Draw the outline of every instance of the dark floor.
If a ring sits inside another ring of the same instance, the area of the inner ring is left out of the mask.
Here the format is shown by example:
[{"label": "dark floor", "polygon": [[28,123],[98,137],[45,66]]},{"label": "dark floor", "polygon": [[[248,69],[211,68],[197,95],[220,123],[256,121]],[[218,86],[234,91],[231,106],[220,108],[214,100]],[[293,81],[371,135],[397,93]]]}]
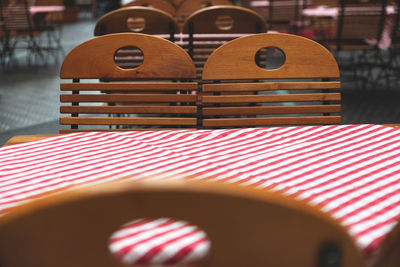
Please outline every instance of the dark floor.
[{"label": "dark floor", "polygon": [[[60,127],[58,123],[59,111],[59,73],[60,65],[52,61],[46,66],[38,65],[27,67],[26,54],[18,52],[18,63],[9,71],[0,70],[0,146],[11,137],[16,135],[50,133],[57,133]],[[342,76],[342,84],[343,124],[374,123],[378,124],[387,123],[400,123],[400,106],[398,101],[400,97],[400,87],[396,77],[391,77],[391,82],[387,81],[382,73],[383,69],[377,68],[370,74],[364,74],[365,78],[369,76],[370,80],[364,83],[363,79],[351,77],[351,64],[350,71],[345,71]],[[64,26],[62,43],[66,54],[75,46],[92,37],[94,25],[93,21],[88,20]],[[342,69],[349,69],[346,65]]]},{"label": "dark floor", "polygon": [[[27,134],[54,133],[58,133],[59,127],[58,121],[59,115],[59,87],[60,81],[59,77],[60,63],[56,63],[53,56],[48,56],[49,62],[45,66],[40,59],[31,66],[28,66],[27,55],[24,51],[17,51],[16,61],[8,70],[0,69],[0,145],[13,136]],[[89,20],[85,20],[77,23],[64,25],[62,31],[62,44],[66,54],[73,48],[79,44],[91,38],[92,39],[95,21]],[[63,55],[59,54],[59,62],[62,62]]]}]

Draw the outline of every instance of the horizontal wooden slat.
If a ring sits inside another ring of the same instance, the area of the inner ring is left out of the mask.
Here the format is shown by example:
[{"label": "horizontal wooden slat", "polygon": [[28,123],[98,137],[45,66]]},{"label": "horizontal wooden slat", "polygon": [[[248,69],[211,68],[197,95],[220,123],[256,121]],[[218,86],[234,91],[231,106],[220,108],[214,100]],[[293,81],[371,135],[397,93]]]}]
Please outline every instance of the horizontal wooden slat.
[{"label": "horizontal wooden slat", "polygon": [[203,127],[236,127],[245,126],[247,127],[254,126],[283,125],[303,125],[326,124],[337,124],[341,123],[341,116],[306,116],[300,117],[279,117],[257,118],[245,118],[223,119],[203,119]]},{"label": "horizontal wooden slat", "polygon": [[150,125],[148,126],[157,125],[197,125],[197,118],[169,118],[153,117],[139,118],[135,117],[131,118],[103,117],[60,117],[60,124],[67,124],[72,125],[70,124],[83,125]]},{"label": "horizontal wooden slat", "polygon": [[[197,49],[215,49],[224,44],[223,42],[194,42],[193,45],[195,52],[196,50]],[[187,49],[190,46],[186,45],[188,46],[184,46],[182,47]]]},{"label": "horizontal wooden slat", "polygon": [[117,58],[119,56],[132,56],[141,57],[143,60],[143,55],[141,51],[139,50],[121,49],[120,48],[116,54]]},{"label": "horizontal wooden slat", "polygon": [[108,83],[61,83],[60,85],[61,91],[83,90],[88,91],[100,91],[105,90],[112,91],[119,90],[117,91],[132,90],[163,90],[167,91],[186,90],[198,90],[198,84],[194,82],[182,83],[176,82],[167,82],[163,83],[151,82],[136,82],[134,83],[110,82]]},{"label": "horizontal wooden slat", "polygon": [[288,102],[297,102],[320,101],[339,101],[341,98],[340,93],[321,93],[317,94],[298,94],[276,95],[232,95],[210,96],[202,96],[203,103],[261,103],[261,102],[265,103]]},{"label": "horizontal wooden slat", "polygon": [[101,95],[79,94],[73,95],[60,95],[60,101],[63,102],[115,102],[119,103],[136,102],[145,102],[149,103],[154,102],[194,102],[198,99],[196,95],[187,95],[181,94],[183,95],[173,94],[105,94]]},{"label": "horizontal wooden slat", "polygon": [[[247,36],[250,34],[222,34],[208,35],[194,34],[193,37],[194,40],[207,40],[217,41],[221,40],[228,41],[245,36]],[[183,42],[188,42],[189,40],[189,36],[184,36],[182,39]]]},{"label": "horizontal wooden slat", "polygon": [[137,59],[129,57],[118,57],[120,58],[115,58],[116,65],[117,64],[121,64],[119,63],[124,64],[122,63],[129,64],[127,63],[133,64],[137,67],[142,64],[143,59]]},{"label": "horizontal wooden slat", "polygon": [[[207,60],[208,57],[212,51],[211,50],[207,50],[202,54],[195,53],[200,51],[198,49],[198,48],[196,49],[192,59],[195,61],[200,59],[205,60]],[[259,59],[264,61],[266,60],[266,56],[265,54],[261,54],[259,58]],[[187,50],[186,50],[187,52],[189,51]]]},{"label": "horizontal wooden slat", "polygon": [[197,107],[193,106],[148,106],[136,105],[134,106],[130,105],[125,106],[60,106],[60,113],[71,113],[94,114],[150,114],[154,113],[161,114],[197,114]]},{"label": "horizontal wooden slat", "polygon": [[79,132],[95,132],[93,131],[100,132],[111,132],[130,131],[154,131],[173,130],[196,130],[196,128],[134,128],[126,129],[128,128],[122,129],[110,129],[106,128],[108,129],[63,129],[59,130],[60,135],[61,134],[65,134]]},{"label": "horizontal wooden slat", "polygon": [[300,105],[298,106],[274,106],[238,107],[203,107],[202,111],[204,115],[257,115],[280,114],[301,114],[324,113],[336,113],[341,112],[341,105]]},{"label": "horizontal wooden slat", "polygon": [[235,83],[223,84],[225,83],[217,84],[203,84],[202,89],[203,92],[212,92],[235,91],[256,91],[279,90],[296,90],[319,89],[340,89],[340,82],[264,82],[262,83]]}]

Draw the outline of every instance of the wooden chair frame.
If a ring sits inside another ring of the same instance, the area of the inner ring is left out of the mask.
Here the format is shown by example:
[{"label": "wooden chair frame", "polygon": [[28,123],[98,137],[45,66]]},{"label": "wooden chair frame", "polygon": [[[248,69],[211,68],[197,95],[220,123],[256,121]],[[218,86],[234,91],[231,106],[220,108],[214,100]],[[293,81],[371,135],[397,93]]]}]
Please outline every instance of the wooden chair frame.
[{"label": "wooden chair frame", "polygon": [[400,225],[398,222],[397,224],[392,230],[385,238],[382,245],[381,244],[381,249],[379,250],[379,254],[377,257],[376,264],[373,266],[380,267],[394,267],[399,266],[400,262]]},{"label": "wooden chair frame", "polygon": [[[108,13],[99,19],[95,26],[94,35],[97,36],[108,34],[128,32],[150,34],[154,35],[159,34],[164,34],[169,37],[169,41],[175,42],[175,34],[179,32],[179,28],[174,18],[169,14],[161,10],[154,8],[138,6],[131,6],[118,9]],[[143,19],[143,28],[133,29],[129,28],[127,20],[138,18]]]},{"label": "wooden chair frame", "polygon": [[[335,114],[340,112],[341,108],[340,101],[341,97],[339,92],[330,92],[340,88],[339,76],[339,69],[334,57],[326,48],[311,40],[300,36],[285,34],[258,34],[236,39],[220,47],[211,54],[204,67],[202,92],[215,94],[213,95],[204,95],[202,101],[202,120],[204,128],[223,127],[247,127],[277,125],[326,124],[337,124],[341,122],[341,117]],[[265,47],[279,48],[284,53],[285,61],[281,67],[271,70],[262,68],[256,65],[256,56],[259,50]],[[286,106],[278,103],[299,102],[300,105]],[[263,91],[271,93],[268,94],[259,94]],[[286,90],[272,94],[277,90]]]},{"label": "wooden chair frame", "polygon": [[[62,94],[60,98],[61,102],[71,104],[60,107],[60,112],[71,114],[71,117],[60,117],[60,124],[72,125],[70,130],[60,130],[61,133],[80,131],[93,131],[93,129],[78,129],[78,125],[116,125],[156,127],[187,127],[196,128],[197,122],[197,107],[195,103],[197,99],[196,92],[198,87],[197,83],[187,82],[195,77],[195,68],[193,62],[185,51],[175,44],[162,38],[142,34],[126,33],[106,35],[92,39],[80,45],[71,51],[64,60],[60,75],[62,79],[72,79],[72,83],[61,83],[61,91],[69,91],[73,94]],[[123,69],[116,65],[115,58],[118,49],[131,46],[138,47],[142,52],[144,57],[142,65],[132,69]],[[79,114],[149,114],[144,117],[79,117]],[[81,83],[79,79],[100,79],[101,82],[89,83]],[[87,102],[104,104],[99,106],[79,105]],[[129,129],[101,129],[102,131],[129,130]],[[93,92],[90,94],[82,94],[83,91]],[[160,57],[160,51],[165,52]]]},{"label": "wooden chair frame", "polygon": [[[340,8],[339,15],[337,23],[337,31],[335,39],[336,41],[336,46],[334,50],[339,51],[343,49],[349,49],[349,47],[356,45],[356,49],[360,49],[360,47],[371,47],[364,43],[363,43],[363,38],[354,38],[351,33],[351,38],[343,36],[345,29],[345,20],[350,16],[347,8],[350,8],[352,4],[365,5],[369,4],[359,0],[351,1],[339,0]],[[386,16],[386,12],[387,0],[370,0],[369,2],[375,3],[377,7],[381,7],[380,8],[379,14],[375,14],[378,16],[378,21],[377,32],[375,37],[378,44],[381,39],[385,20]]]},{"label": "wooden chair frame", "polygon": [[110,184],[63,193],[36,201],[16,209],[4,217],[0,219],[0,262],[2,266],[61,266],[121,266],[107,252],[108,239],[113,231],[130,220],[140,218],[154,218],[167,217],[187,221],[198,226],[208,234],[212,245],[208,266],[285,266],[327,266],[360,267],[365,266],[364,259],[347,231],[328,215],[302,202],[269,191],[224,184],[184,182],[168,183],[128,183]]},{"label": "wooden chair frame", "polygon": [[[201,77],[201,73],[205,62],[207,58],[216,48],[225,43],[243,35],[266,32],[267,28],[265,22],[261,16],[255,12],[246,8],[228,5],[218,5],[216,6],[206,7],[195,12],[187,18],[183,26],[183,33],[188,35],[184,43],[184,48],[187,48],[189,54],[193,59],[197,68],[198,77]],[[231,24],[228,24],[227,27],[217,25],[220,18],[232,19]]]}]

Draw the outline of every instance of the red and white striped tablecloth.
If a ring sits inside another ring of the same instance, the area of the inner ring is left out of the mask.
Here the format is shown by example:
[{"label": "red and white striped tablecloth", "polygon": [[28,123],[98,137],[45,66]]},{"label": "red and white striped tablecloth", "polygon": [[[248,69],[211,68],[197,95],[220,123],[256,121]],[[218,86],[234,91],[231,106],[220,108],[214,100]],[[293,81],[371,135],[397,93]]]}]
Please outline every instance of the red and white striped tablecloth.
[{"label": "red and white striped tablecloth", "polygon": [[[0,215],[27,201],[54,192],[78,186],[102,183],[114,180],[129,179],[179,178],[217,180],[280,191],[317,206],[340,221],[368,258],[373,257],[385,236],[396,224],[400,216],[400,130],[378,125],[338,125],[324,126],[225,129],[221,130],[196,130],[89,133],[78,133],[55,137],[35,142],[0,148]],[[191,225],[166,219],[139,220],[125,226],[111,238],[111,249],[125,261],[169,263],[192,260],[204,255],[209,244],[203,233]]]}]

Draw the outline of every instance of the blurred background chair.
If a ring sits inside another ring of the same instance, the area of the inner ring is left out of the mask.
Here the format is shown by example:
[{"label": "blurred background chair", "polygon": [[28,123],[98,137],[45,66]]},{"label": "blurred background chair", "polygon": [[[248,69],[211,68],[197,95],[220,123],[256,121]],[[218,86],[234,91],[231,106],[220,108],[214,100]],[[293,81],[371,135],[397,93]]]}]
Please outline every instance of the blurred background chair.
[{"label": "blurred background chair", "polygon": [[[202,124],[204,128],[233,127],[249,127],[279,125],[298,125],[337,124],[341,123],[341,117],[340,92],[337,92],[340,87],[338,66],[332,54],[318,43],[300,36],[283,34],[258,34],[237,39],[225,44],[211,54],[204,67],[202,78],[203,79],[202,92],[214,94],[203,96],[202,107]],[[259,66],[256,61],[256,53],[263,53],[267,50],[267,64],[271,59],[268,55],[268,48],[273,48],[275,53],[281,51],[280,63],[272,67]],[[253,92],[258,92],[255,96]]]},{"label": "blurred background chair", "polygon": [[31,61],[38,57],[44,60],[44,55],[39,44],[38,36],[41,32],[40,30],[34,27],[33,21],[30,13],[28,1],[17,0],[19,1],[13,1],[5,4],[1,3],[0,6],[0,11],[3,16],[3,30],[6,36],[3,48],[4,61],[9,65],[13,63],[16,49],[23,49],[28,51],[28,63],[31,64]]},{"label": "blurred background chair", "polygon": [[197,72],[197,76],[200,80],[204,64],[210,54],[221,45],[229,41],[242,36],[258,33],[265,33],[267,28],[265,22],[261,16],[255,12],[246,8],[234,6],[214,6],[201,9],[189,16],[186,20],[183,27],[184,39],[183,47],[187,50],[195,63]]},{"label": "blurred background chair", "polygon": [[186,221],[196,225],[206,233],[211,241],[211,249],[210,258],[194,266],[230,266],[234,267],[253,266],[326,266],[359,267],[365,266],[364,260],[353,240],[339,223],[318,209],[289,197],[277,193],[238,186],[214,183],[196,183],[187,181],[168,183],[125,183],[87,188],[60,194],[31,203],[0,219],[0,262],[3,267],[26,266],[40,266],[44,267],[57,266],[123,266],[107,253],[108,240],[112,233],[123,224],[134,219],[167,217]]},{"label": "blurred background chair", "polygon": [[183,0],[185,1],[181,2],[177,9],[176,16],[178,23],[183,24],[185,21],[187,17],[188,17],[198,10],[204,8],[217,5],[234,5],[228,0]]},{"label": "blurred background chair", "polygon": [[[319,25],[316,26],[317,30],[316,40],[320,41],[332,51],[333,51],[341,67],[342,73],[349,72],[351,79],[363,80],[366,84],[373,82],[372,70],[377,65],[382,65],[383,56],[378,53],[380,53],[382,37],[387,16],[387,0],[372,0],[364,1],[356,0],[348,1],[342,0],[338,2],[339,6],[336,8],[336,12],[332,12],[333,17],[318,18],[314,21]],[[335,11],[334,7],[331,11]],[[347,77],[347,75],[342,76]]]},{"label": "blurred background chair", "polygon": [[122,6],[123,7],[135,6],[139,6],[150,7],[162,10],[165,12],[169,13],[170,15],[174,17],[176,12],[176,10],[174,6],[169,2],[165,0],[134,0]]},{"label": "blurred background chair", "polygon": [[307,35],[307,32],[305,30],[308,26],[308,20],[305,19],[302,14],[302,10],[307,7],[311,4],[311,0],[271,0],[269,1],[251,1],[245,2],[245,6],[251,8],[262,16],[266,21],[268,25],[270,30],[286,33],[290,33],[303,35]]},{"label": "blurred background chair", "polygon": [[30,3],[31,7],[30,12],[33,18],[33,24],[37,27],[41,29],[46,36],[46,43],[40,45],[45,49],[47,53],[53,53],[53,56],[58,64],[58,56],[60,53],[62,58],[65,57],[65,52],[63,47],[61,43],[62,33],[62,28],[64,21],[63,11],[64,11],[64,0],[31,0]]},{"label": "blurred background chair", "polygon": [[[196,99],[197,83],[187,82],[195,78],[195,67],[189,56],[183,49],[167,40],[149,35],[126,33],[120,33],[98,37],[90,40],[73,49],[64,60],[60,75],[62,79],[72,79],[73,83],[61,83],[61,92],[72,92],[72,94],[64,94],[60,96],[61,103],[66,103],[60,109],[61,114],[70,114],[70,117],[60,117],[60,125],[71,125],[71,130],[64,129],[59,132],[63,133],[81,131],[104,131],[127,130],[146,128],[197,128],[197,112]],[[143,60],[140,66],[122,65],[115,59],[119,50],[128,50],[139,49],[143,55]],[[95,79],[90,83],[79,83],[80,79]],[[79,130],[77,126],[92,125]],[[116,117],[109,117],[113,114],[121,115]],[[125,114],[129,117],[121,117]]]},{"label": "blurred background chair", "polygon": [[[56,64],[58,61],[58,56],[60,51],[63,55],[63,49],[60,42],[61,34],[61,28],[54,23],[51,16],[54,12],[45,12],[38,10],[38,6],[32,7],[28,1],[24,0],[14,0],[6,4],[2,3],[0,5],[0,12],[2,13],[3,23],[3,32],[6,37],[3,45],[5,53],[5,61],[12,65],[14,61],[15,50],[25,50],[28,54],[27,56],[29,65],[33,62],[38,62],[39,58],[44,64],[47,64],[47,60],[46,55],[50,54],[54,57]],[[59,31],[55,31],[58,27]]]}]

